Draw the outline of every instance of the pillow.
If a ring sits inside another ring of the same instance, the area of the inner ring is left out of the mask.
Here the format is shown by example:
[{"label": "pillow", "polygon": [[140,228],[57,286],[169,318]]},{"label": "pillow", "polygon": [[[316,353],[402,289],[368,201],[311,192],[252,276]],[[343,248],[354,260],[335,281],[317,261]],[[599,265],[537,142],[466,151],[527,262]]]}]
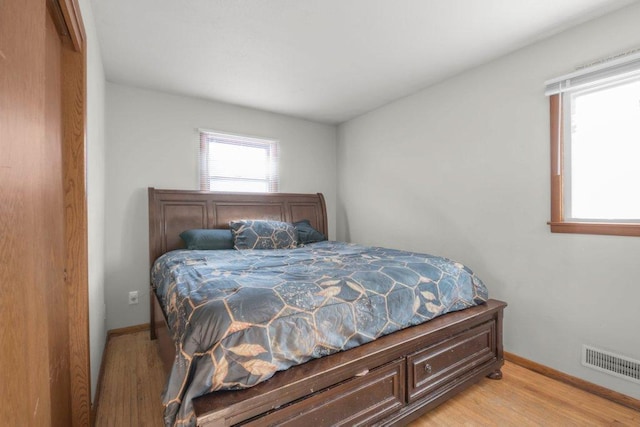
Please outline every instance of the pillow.
[{"label": "pillow", "polygon": [[285,222],[266,220],[241,220],[237,221],[231,221],[229,224],[233,234],[235,249],[288,249],[297,247],[297,233],[295,227],[291,224]]},{"label": "pillow", "polygon": [[328,240],[324,234],[312,227],[309,220],[304,219],[293,224],[296,229],[298,233],[298,244],[305,244]]},{"label": "pillow", "polygon": [[191,229],[181,233],[180,236],[186,245],[187,249],[204,250],[234,249],[232,231],[227,229]]}]

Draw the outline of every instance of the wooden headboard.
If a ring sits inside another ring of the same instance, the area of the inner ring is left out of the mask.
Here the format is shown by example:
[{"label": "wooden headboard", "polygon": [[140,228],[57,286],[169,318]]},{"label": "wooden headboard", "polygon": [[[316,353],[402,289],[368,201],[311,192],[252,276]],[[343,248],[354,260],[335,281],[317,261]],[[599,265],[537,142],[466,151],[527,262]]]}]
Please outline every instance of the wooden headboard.
[{"label": "wooden headboard", "polygon": [[189,229],[200,229],[229,228],[229,221],[243,219],[264,219],[293,222],[308,218],[312,226],[328,236],[328,227],[325,201],[322,194],[258,193],[205,192],[201,191],[155,189],[150,187],[148,191],[149,203],[149,247],[151,265],[160,256],[166,252],[185,247],[178,234]]}]

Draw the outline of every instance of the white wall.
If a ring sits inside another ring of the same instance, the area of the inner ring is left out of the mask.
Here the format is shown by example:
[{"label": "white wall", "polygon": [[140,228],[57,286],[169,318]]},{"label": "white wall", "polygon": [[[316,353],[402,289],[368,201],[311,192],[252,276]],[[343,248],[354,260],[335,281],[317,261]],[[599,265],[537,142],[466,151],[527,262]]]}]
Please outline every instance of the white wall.
[{"label": "white wall", "polygon": [[105,152],[104,131],[105,77],[91,4],[89,0],[79,0],[87,38],[87,133],[86,137],[87,155],[87,199],[88,217],[89,315],[91,382],[91,395],[94,399],[106,338],[105,295],[104,291],[105,281],[105,223],[104,219],[105,197]]},{"label": "white wall", "polygon": [[576,66],[640,46],[640,5],[635,5],[543,41],[341,125],[338,134],[338,239],[429,252],[450,257],[466,263],[486,281],[492,297],[509,302],[505,315],[505,349],[509,352],[640,399],[639,385],[585,368],[580,365],[581,344],[585,343],[640,359],[640,305],[640,238],[552,234],[546,224],[550,216],[549,149],[549,106],[544,94],[544,80],[573,71]]},{"label": "white wall", "polygon": [[[107,323],[109,329],[149,322],[149,284],[147,187],[174,189],[198,189],[198,175],[197,158],[199,143],[197,128],[205,128],[224,132],[277,139],[280,143],[280,192],[322,192],[326,198],[330,236],[335,236],[336,160],[337,130],[335,126],[320,124],[276,114],[214,102],[150,91],[107,82],[106,120],[107,128],[106,252],[106,279]],[[138,290],[141,302],[137,305],[127,305],[128,291]]]}]

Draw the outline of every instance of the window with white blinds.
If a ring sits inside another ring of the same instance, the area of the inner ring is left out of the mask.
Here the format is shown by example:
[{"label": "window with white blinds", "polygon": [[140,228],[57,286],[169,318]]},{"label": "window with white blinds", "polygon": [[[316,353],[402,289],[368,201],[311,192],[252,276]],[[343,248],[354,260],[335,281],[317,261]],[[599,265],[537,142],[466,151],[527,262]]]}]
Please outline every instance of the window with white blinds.
[{"label": "window with white blinds", "polygon": [[546,94],[550,96],[551,114],[551,219],[549,223],[553,232],[624,235],[640,236],[640,200],[637,196],[640,191],[640,99],[640,53],[636,52],[546,82]]},{"label": "window with white blinds", "polygon": [[277,192],[279,184],[278,167],[278,141],[200,130],[200,189],[206,191],[261,192]]}]

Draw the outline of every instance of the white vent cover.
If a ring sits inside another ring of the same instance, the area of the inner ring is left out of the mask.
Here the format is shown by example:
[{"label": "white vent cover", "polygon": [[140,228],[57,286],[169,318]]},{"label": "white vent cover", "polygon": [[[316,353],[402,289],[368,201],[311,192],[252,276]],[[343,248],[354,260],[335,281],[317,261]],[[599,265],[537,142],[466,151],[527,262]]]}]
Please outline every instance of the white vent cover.
[{"label": "white vent cover", "polygon": [[640,361],[589,346],[583,344],[582,359],[582,365],[621,378],[638,383],[640,383]]}]

